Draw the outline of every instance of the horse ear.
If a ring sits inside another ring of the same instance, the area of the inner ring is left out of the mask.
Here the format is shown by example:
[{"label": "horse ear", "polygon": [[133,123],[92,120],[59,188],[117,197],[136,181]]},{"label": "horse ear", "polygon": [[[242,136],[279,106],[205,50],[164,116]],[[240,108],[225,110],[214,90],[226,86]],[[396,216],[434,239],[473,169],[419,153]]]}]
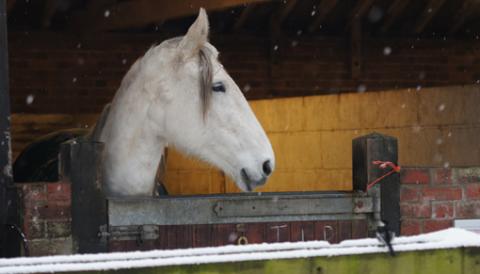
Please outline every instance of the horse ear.
[{"label": "horse ear", "polygon": [[208,41],[209,27],[208,17],[206,13],[204,8],[200,8],[199,15],[195,21],[190,27],[187,33],[183,38],[179,45],[179,48],[186,57],[191,57],[196,55],[204,44]]}]

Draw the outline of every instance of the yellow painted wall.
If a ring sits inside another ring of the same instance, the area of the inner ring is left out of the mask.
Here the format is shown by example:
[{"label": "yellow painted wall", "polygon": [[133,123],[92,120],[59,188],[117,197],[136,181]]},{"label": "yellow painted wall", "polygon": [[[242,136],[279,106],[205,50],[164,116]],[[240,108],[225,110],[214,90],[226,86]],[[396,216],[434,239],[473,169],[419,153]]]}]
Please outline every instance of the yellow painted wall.
[{"label": "yellow painted wall", "polygon": [[[351,139],[375,131],[395,136],[399,139],[399,163],[404,166],[480,166],[480,85],[461,87],[449,87],[362,93],[357,93],[252,101],[251,106],[269,136],[276,154],[276,169],[271,179],[260,191],[351,190]],[[234,184],[219,171],[197,161],[189,159],[170,149],[168,153],[166,180],[168,191],[173,194],[189,194],[238,192]],[[14,114],[12,118],[12,134],[15,156],[24,145],[45,133],[63,128],[92,125],[98,114],[66,115],[36,115]]]},{"label": "yellow painted wall", "polygon": [[[344,94],[252,101],[251,106],[270,138],[276,155],[276,169],[271,179],[260,191],[351,190],[351,139],[375,131],[394,136],[399,139],[399,161],[402,166],[480,166],[480,86],[475,86],[401,90],[380,92]],[[167,165],[167,187],[171,193],[182,194],[237,192],[238,190],[230,180],[225,178],[221,172],[209,166],[187,159],[171,149]]]}]

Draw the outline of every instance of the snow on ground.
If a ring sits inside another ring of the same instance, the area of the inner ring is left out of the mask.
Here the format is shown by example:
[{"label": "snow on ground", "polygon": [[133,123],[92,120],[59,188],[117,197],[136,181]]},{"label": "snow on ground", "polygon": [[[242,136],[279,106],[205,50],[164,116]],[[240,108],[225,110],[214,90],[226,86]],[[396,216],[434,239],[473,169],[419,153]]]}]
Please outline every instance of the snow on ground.
[{"label": "snow on ground", "polygon": [[[315,241],[290,243],[256,244],[240,246],[232,246],[171,250],[162,250],[79,255],[4,259],[0,259],[0,273],[26,273],[101,270],[108,270],[176,265],[233,262],[311,257],[320,256],[334,256],[360,254],[379,253],[387,252],[387,248],[379,244],[378,240],[371,238],[365,239],[347,240],[337,244],[330,244],[324,241]],[[480,247],[480,235],[462,229],[453,228],[445,230],[421,235],[395,238],[393,244],[395,251],[399,252],[419,250],[442,249],[473,246]]]}]

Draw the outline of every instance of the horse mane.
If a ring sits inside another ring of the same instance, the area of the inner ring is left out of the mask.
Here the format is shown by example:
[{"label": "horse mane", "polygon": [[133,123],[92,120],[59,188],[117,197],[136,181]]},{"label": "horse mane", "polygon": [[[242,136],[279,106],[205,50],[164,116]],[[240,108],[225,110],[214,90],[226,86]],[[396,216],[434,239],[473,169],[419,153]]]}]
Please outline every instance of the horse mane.
[{"label": "horse mane", "polygon": [[211,92],[212,87],[213,75],[213,65],[211,60],[212,52],[207,46],[203,46],[199,51],[199,56],[200,78],[200,97],[202,101],[202,105],[203,117],[205,118],[207,112],[209,107],[212,91]]}]

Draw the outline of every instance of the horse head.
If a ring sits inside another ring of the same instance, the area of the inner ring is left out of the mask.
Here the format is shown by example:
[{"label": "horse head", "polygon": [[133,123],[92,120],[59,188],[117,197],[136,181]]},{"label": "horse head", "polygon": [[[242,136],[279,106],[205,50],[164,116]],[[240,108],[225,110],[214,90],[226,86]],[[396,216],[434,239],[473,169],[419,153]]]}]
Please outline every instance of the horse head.
[{"label": "horse head", "polygon": [[273,171],[275,163],[272,147],[265,133],[252,111],[240,89],[218,60],[218,50],[208,42],[209,25],[206,13],[202,8],[197,19],[191,26],[185,36],[167,40],[147,51],[128,71],[112,102],[110,109],[101,121],[106,121],[100,127],[98,140],[105,143],[103,168],[106,190],[110,195],[131,196],[147,195],[153,191],[156,170],[165,146],[172,145],[186,154],[202,159],[221,169],[234,180],[239,188],[244,191],[251,191],[256,187],[264,184]]},{"label": "horse head", "polygon": [[237,84],[229,75],[218,59],[218,50],[208,42],[209,27],[206,12],[202,8],[197,19],[191,26],[185,36],[165,41],[166,50],[162,52],[166,60],[170,61],[168,72],[160,83],[160,93],[156,99],[160,101],[157,108],[152,109],[149,117],[158,123],[159,132],[166,141],[188,155],[195,156],[216,166],[233,178],[239,188],[244,191],[251,191],[256,187],[264,184],[274,169],[275,162],[272,147],[263,129],[256,118]]}]

